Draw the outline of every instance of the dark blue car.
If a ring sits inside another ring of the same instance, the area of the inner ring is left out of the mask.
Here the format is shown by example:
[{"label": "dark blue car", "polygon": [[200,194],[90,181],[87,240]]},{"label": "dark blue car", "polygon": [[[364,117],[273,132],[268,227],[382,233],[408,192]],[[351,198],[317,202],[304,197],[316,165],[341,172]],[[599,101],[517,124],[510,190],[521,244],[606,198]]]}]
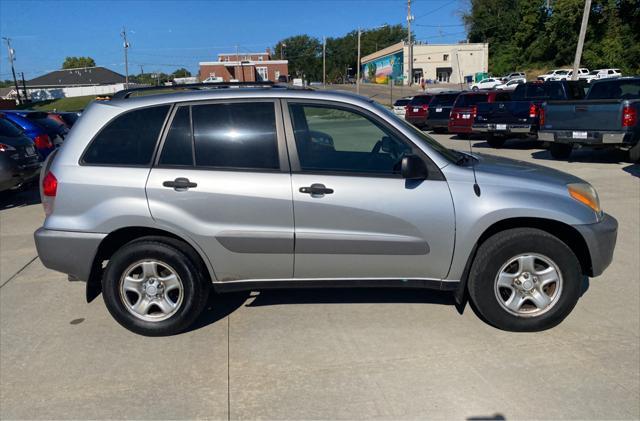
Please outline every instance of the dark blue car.
[{"label": "dark blue car", "polygon": [[3,115],[22,129],[27,137],[32,139],[40,155],[44,158],[63,142],[64,138],[69,130],[63,125],[49,118],[47,112],[27,111],[3,111]]}]

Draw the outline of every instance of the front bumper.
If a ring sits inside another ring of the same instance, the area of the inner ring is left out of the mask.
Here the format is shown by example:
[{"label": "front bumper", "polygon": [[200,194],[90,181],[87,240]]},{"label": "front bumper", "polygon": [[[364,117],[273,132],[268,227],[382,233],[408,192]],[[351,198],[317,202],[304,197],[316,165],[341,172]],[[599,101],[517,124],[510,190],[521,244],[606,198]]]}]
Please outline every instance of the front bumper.
[{"label": "front bumper", "polygon": [[106,234],[52,230],[41,227],[34,234],[35,243],[38,255],[44,266],[50,269],[71,275],[73,277],[83,281],[87,281],[90,275],[94,259],[101,241],[106,237]]},{"label": "front bumper", "polygon": [[612,216],[605,213],[603,219],[599,222],[592,224],[572,225],[583,237],[587,245],[591,260],[591,273],[588,274],[593,277],[601,275],[610,264],[612,260],[617,237],[618,221]]},{"label": "front bumper", "polygon": [[578,133],[586,133],[586,138],[574,138],[574,131],[564,130],[561,131],[539,131],[538,136],[538,140],[549,142],[563,143],[567,144],[572,143],[576,143],[590,145],[612,145],[616,144],[621,145],[626,144],[630,146],[637,142],[633,142],[633,132],[611,132],[589,131],[575,131]]},{"label": "front bumper", "polygon": [[505,125],[482,123],[475,123],[472,127],[473,131],[483,133],[503,133],[526,134],[533,134],[532,130],[532,126],[529,124],[503,124]]}]

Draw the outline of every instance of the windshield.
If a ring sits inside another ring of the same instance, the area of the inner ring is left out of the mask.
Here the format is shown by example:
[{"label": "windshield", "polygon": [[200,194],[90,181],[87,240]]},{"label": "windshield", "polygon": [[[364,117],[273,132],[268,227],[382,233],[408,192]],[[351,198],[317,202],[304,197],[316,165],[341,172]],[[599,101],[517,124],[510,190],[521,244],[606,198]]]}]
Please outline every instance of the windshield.
[{"label": "windshield", "polygon": [[396,122],[402,125],[416,135],[433,149],[440,154],[443,158],[452,163],[456,163],[461,159],[462,154],[456,151],[452,150],[446,148],[434,139],[413,125],[403,119],[398,117],[388,109],[380,104],[372,101],[372,104],[380,111],[389,116]]},{"label": "windshield", "polygon": [[406,106],[409,102],[411,100],[407,99],[398,99],[400,100],[396,100],[393,105],[396,106]]},{"label": "windshield", "polygon": [[455,94],[441,94],[434,96],[433,100],[431,101],[430,106],[442,105],[443,106],[452,106],[456,99],[459,94],[457,93],[453,93]]},{"label": "windshield", "polygon": [[410,100],[409,104],[412,105],[426,105],[430,102],[432,97],[428,95],[419,95],[421,96],[417,96]]},{"label": "windshield", "polygon": [[630,80],[620,80],[601,82],[595,82],[588,94],[588,99],[640,99],[640,79]]}]

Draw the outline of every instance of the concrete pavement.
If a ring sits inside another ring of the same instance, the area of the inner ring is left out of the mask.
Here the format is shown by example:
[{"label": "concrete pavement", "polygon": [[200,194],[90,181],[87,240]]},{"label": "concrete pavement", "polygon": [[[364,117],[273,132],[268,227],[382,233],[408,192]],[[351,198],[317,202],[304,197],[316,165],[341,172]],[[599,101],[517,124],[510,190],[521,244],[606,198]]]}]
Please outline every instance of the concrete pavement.
[{"label": "concrete pavement", "polygon": [[[100,298],[86,305],[83,284],[67,282],[65,276],[45,269],[36,258],[31,234],[44,218],[36,195],[25,194],[0,202],[0,272],[3,285],[0,289],[0,418],[58,419],[63,418],[262,419],[398,419],[503,417],[507,419],[640,419],[640,166],[624,162],[617,152],[576,151],[572,162],[555,162],[533,142],[512,141],[502,150],[489,149],[483,141],[474,141],[476,151],[497,154],[557,168],[584,178],[597,187],[604,209],[620,220],[620,231],[613,263],[603,276],[593,279],[572,314],[559,326],[547,332],[518,334],[499,331],[483,323],[468,306],[460,316],[449,294],[431,291],[393,290],[318,290],[253,292],[211,298],[211,306],[190,332],[167,338],[148,338],[131,334],[112,320]],[[468,142],[442,135],[434,135],[447,146],[468,149]]]}]

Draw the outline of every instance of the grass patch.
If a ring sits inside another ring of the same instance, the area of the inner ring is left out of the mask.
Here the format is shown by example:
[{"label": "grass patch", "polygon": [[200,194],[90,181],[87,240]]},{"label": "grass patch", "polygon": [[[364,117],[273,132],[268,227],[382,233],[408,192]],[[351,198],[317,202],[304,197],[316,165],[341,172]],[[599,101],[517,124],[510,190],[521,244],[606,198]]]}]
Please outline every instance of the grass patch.
[{"label": "grass patch", "polygon": [[83,96],[57,99],[37,102],[23,105],[17,108],[22,109],[28,109],[40,111],[52,111],[54,110],[62,112],[67,111],[80,111],[87,107],[88,104],[93,101],[96,97],[95,95],[91,95],[87,96]]}]

